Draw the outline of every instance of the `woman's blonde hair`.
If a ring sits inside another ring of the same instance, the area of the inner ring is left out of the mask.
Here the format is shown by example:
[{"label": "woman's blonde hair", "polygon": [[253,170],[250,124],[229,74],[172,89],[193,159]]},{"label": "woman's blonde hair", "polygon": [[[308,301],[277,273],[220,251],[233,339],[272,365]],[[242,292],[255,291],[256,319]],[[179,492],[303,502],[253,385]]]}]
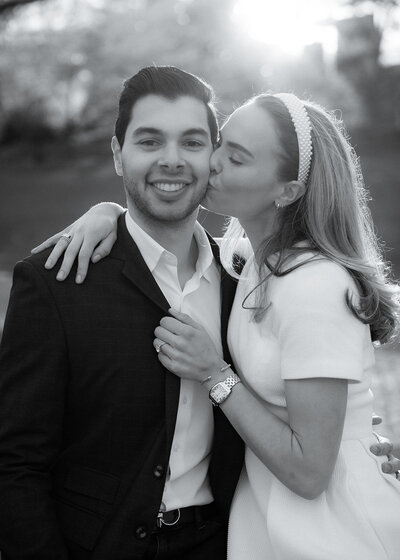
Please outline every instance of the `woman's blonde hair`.
[{"label": "woman's blonde hair", "polygon": [[[388,342],[398,333],[400,318],[400,287],[389,279],[389,266],[384,262],[367,203],[368,198],[357,157],[348,140],[342,122],[314,103],[303,101],[311,121],[313,150],[312,161],[305,194],[292,204],[280,209],[277,213],[274,234],[263,241],[257,251],[257,260],[260,264],[260,282],[258,286],[254,319],[259,321],[267,310],[266,289],[266,278],[271,275],[280,276],[289,273],[304,262],[291,267],[290,263],[295,255],[311,252],[329,258],[345,268],[353,278],[359,290],[360,298],[357,305],[347,293],[347,304],[356,316],[364,323],[370,325],[372,341],[382,343]],[[278,98],[268,94],[262,94],[247,101],[266,110],[275,123],[281,146],[280,155],[279,180],[286,181],[296,180],[298,172],[298,144],[295,129],[287,108]],[[224,266],[235,275],[235,262],[238,242],[244,235],[244,230],[236,218],[232,218],[225,232],[221,247],[221,256]],[[269,270],[269,275],[265,276],[265,264]]]}]

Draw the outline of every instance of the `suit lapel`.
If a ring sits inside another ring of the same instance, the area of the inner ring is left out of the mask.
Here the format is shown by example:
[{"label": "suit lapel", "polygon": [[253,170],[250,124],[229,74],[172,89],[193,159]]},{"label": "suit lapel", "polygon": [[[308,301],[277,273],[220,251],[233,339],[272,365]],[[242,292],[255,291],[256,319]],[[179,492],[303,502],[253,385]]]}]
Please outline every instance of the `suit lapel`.
[{"label": "suit lapel", "polygon": [[[146,264],[136,244],[126,228],[125,214],[119,218],[118,227],[118,239],[113,249],[113,256],[124,261],[122,274],[143,293],[143,295],[160,308],[163,313],[160,318],[164,315],[168,315],[169,304]],[[166,430],[167,446],[171,446],[175,428],[180,389],[180,379],[165,369],[165,394]],[[227,342],[227,334],[228,320],[236,289],[236,281],[221,267],[221,337],[225,361],[231,362]],[[211,236],[207,233],[215,260],[221,265],[218,245]]]},{"label": "suit lapel", "polygon": [[[112,255],[124,261],[122,270],[122,274],[142,292],[145,297],[158,306],[163,313],[159,317],[169,315],[168,310],[170,306],[164,295],[147,266],[136,244],[127,230],[125,220],[125,215],[122,215],[119,220],[118,227],[118,240]],[[170,448],[174,434],[180,391],[180,379],[176,376],[164,368],[160,364],[165,378],[165,397],[166,439],[168,447]]]},{"label": "suit lapel", "polygon": [[154,303],[166,314],[168,314],[169,304],[154,278],[151,272],[148,268],[136,244],[127,230],[125,220],[125,213],[119,218],[118,227],[118,240],[112,255],[124,261],[122,270],[122,274],[131,282],[150,300]]}]

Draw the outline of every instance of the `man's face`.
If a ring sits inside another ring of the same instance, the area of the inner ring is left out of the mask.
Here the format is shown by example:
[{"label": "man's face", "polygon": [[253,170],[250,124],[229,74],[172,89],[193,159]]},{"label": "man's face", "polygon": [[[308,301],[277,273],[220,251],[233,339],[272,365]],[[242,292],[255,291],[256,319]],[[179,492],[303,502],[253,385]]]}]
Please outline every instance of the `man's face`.
[{"label": "man's face", "polygon": [[209,163],[212,150],[212,143],[207,118],[207,110],[202,102],[193,97],[185,96],[172,100],[156,95],[149,95],[138,100],[132,110],[131,119],[127,128],[124,143],[122,149],[114,136],[112,146],[117,174],[123,177],[129,211],[135,220],[141,225],[163,224],[182,221],[196,213],[207,188],[210,168]]}]

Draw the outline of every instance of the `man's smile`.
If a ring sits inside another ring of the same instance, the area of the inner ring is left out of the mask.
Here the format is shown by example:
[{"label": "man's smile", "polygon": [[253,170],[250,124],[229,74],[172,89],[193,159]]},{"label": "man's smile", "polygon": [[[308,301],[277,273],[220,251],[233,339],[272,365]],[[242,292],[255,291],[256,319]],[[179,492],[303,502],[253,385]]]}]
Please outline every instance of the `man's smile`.
[{"label": "man's smile", "polygon": [[148,181],[148,184],[160,191],[165,192],[178,192],[183,190],[187,187],[193,184],[193,180],[171,179],[161,179],[154,181]]},{"label": "man's smile", "polygon": [[180,182],[172,183],[160,182],[156,182],[154,183],[150,183],[157,189],[166,192],[175,192],[183,189],[189,184]]}]

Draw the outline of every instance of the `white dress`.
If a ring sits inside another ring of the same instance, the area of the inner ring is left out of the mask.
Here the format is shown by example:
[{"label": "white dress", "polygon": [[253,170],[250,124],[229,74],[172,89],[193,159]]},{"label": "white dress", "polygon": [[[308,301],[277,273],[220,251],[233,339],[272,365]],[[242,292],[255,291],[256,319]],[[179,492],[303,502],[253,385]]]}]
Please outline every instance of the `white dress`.
[{"label": "white dress", "polygon": [[[393,475],[386,475],[380,470],[383,459],[372,455],[368,448],[376,439],[372,432],[373,397],[370,387],[374,361],[374,351],[370,337],[369,327],[361,323],[351,312],[344,301],[347,288],[358,293],[350,275],[338,265],[326,259],[313,261],[280,278],[272,277],[268,284],[268,301],[272,304],[260,323],[251,321],[252,311],[242,308],[242,302],[258,281],[253,259],[249,259],[242,273],[230,319],[228,338],[232,358],[239,375],[276,415],[288,421],[283,380],[320,377],[349,379],[348,400],[343,435],[335,468],[328,489],[314,500],[303,499],[283,485],[262,463],[250,449],[246,448],[245,463],[231,508],[228,539],[228,560],[400,560],[400,484]],[[243,305],[250,308],[255,299],[251,295]]]}]

